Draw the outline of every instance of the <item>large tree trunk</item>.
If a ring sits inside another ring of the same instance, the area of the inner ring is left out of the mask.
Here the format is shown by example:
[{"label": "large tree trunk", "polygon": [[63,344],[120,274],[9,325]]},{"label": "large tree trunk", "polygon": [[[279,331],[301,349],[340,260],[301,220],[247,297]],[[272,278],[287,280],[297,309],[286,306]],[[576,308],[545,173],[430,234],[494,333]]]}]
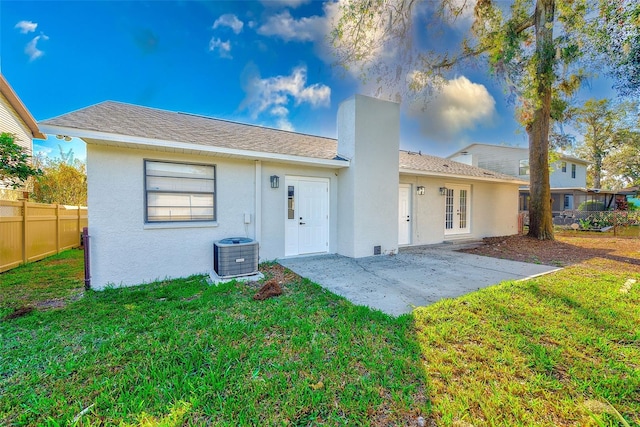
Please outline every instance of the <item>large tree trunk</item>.
[{"label": "large tree trunk", "polygon": [[598,189],[602,188],[601,187],[602,167],[603,159],[602,161],[602,156],[600,154],[596,154],[595,158],[594,167],[593,172],[594,170],[593,188]]},{"label": "large tree trunk", "polygon": [[530,186],[529,235],[542,240],[550,240],[554,239],[551,203],[551,197],[549,177],[549,138],[551,99],[551,95],[554,78],[553,68],[555,57],[555,51],[553,43],[554,0],[537,0],[534,20],[535,26],[537,65],[536,74],[537,85],[536,90],[538,99],[534,106],[533,121],[526,127],[529,138]]}]

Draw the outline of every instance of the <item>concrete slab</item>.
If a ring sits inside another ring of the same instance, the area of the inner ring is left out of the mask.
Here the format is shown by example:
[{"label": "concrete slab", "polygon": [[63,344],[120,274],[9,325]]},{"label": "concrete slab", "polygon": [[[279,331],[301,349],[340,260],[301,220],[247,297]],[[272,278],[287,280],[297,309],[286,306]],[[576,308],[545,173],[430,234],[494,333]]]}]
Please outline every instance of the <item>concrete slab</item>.
[{"label": "concrete slab", "polygon": [[337,255],[323,255],[282,259],[278,261],[282,265],[358,305],[365,305],[395,316],[411,312],[415,307],[429,305],[445,298],[454,298],[506,280],[519,280],[559,270],[555,267],[504,260],[459,252],[441,247],[424,246],[420,247],[403,248],[396,256],[377,256],[355,259]]}]

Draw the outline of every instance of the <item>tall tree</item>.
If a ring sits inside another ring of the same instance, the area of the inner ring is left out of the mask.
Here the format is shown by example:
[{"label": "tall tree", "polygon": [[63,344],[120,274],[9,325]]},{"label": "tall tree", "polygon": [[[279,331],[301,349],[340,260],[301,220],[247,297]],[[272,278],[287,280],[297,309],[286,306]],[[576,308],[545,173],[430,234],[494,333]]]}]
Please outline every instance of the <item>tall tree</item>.
[{"label": "tall tree", "polygon": [[30,156],[26,153],[24,148],[20,146],[15,142],[16,138],[15,135],[6,132],[0,134],[0,157],[1,161],[0,168],[0,182],[15,189],[23,186],[29,177],[37,176],[42,173],[38,168],[34,167],[30,164]]},{"label": "tall tree", "polygon": [[603,168],[606,172],[605,180],[608,186],[615,189],[633,186],[640,186],[640,132],[624,130],[616,133],[617,140],[615,149],[613,149],[603,163]]},{"label": "tall tree", "polygon": [[45,203],[56,203],[68,205],[79,205],[86,206],[87,202],[87,191],[86,168],[84,163],[76,159],[72,165],[61,159],[53,159],[45,158],[40,160],[43,174],[36,179],[34,183],[33,194],[33,199],[38,202]]},{"label": "tall tree", "polygon": [[[584,68],[589,61],[579,61],[590,51],[595,56],[625,56],[626,49],[607,49],[614,42],[601,33],[595,21],[611,19],[607,24],[624,32],[635,23],[634,15],[603,12],[609,2],[593,5],[587,0],[558,1],[552,0],[515,0],[507,11],[506,3],[489,0],[478,0],[474,3],[472,21],[468,33],[454,53],[423,48],[431,41],[430,25],[425,25],[423,17],[431,12],[449,23],[468,15],[472,0],[438,0],[436,10],[430,9],[434,3],[424,0],[347,0],[342,3],[339,17],[334,23],[332,37],[338,63],[359,73],[360,77],[383,84],[407,82],[410,90],[425,96],[440,88],[446,82],[450,72],[464,61],[479,57],[486,58],[493,73],[504,81],[509,95],[518,103],[517,114],[529,137],[530,187],[530,235],[540,239],[553,239],[553,230],[549,181],[549,135],[552,116],[562,115],[556,107],[564,105],[559,99],[573,93],[587,74]],[[627,9],[635,10],[635,0],[615,0]],[[591,42],[595,46],[597,40],[598,46],[590,50],[585,47]],[[385,62],[391,56],[394,60]]]},{"label": "tall tree", "polygon": [[634,111],[635,107],[629,103],[623,103],[614,107],[609,99],[590,99],[582,106],[569,109],[568,115],[578,131],[582,134],[583,140],[576,148],[576,154],[591,162],[588,171],[588,179],[592,188],[601,189],[604,160],[615,148],[625,143],[626,136],[629,130],[625,121],[629,111]]}]

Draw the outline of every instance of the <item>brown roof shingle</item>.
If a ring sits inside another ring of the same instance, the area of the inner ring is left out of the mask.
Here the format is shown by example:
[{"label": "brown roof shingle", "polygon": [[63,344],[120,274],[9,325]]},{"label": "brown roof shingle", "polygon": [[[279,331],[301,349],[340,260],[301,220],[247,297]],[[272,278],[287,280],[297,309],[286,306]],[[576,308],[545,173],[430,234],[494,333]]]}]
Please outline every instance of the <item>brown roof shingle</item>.
[{"label": "brown roof shingle", "polygon": [[400,150],[400,168],[428,172],[478,178],[521,182],[518,178],[484,169],[443,158],[424,154]]},{"label": "brown roof shingle", "polygon": [[[107,101],[57,117],[43,121],[39,124],[50,126],[108,133],[117,135],[139,137],[258,152],[280,154],[330,160],[337,157],[337,143],[336,139],[309,135],[184,113],[174,112],[110,101]],[[434,156],[400,150],[400,169],[489,180],[512,181],[520,182],[517,178]]]},{"label": "brown roof shingle", "polygon": [[242,150],[308,157],[323,159],[332,159],[336,156],[337,144],[336,139],[314,136],[222,120],[185,113],[174,112],[110,101],[107,101],[57,117],[43,121],[39,124],[79,129],[122,135],[180,142]]}]

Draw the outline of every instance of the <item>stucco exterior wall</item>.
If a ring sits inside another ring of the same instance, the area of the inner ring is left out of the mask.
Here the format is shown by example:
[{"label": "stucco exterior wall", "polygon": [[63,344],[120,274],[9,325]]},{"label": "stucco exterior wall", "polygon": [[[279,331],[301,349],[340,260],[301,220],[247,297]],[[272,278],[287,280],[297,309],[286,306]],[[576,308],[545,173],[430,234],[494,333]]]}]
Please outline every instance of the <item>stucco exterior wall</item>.
[{"label": "stucco exterior wall", "polygon": [[[277,163],[262,162],[262,180],[261,184],[262,192],[261,221],[260,256],[261,260],[273,260],[284,257],[285,217],[286,213],[287,189],[285,185],[285,176],[320,178],[329,179],[329,253],[337,253],[338,194],[337,171],[321,168],[316,168]],[[270,184],[270,175],[279,175],[280,183],[279,189],[271,189]]]},{"label": "stucco exterior wall", "polygon": [[[189,155],[115,148],[87,144],[89,231],[91,238],[91,288],[101,289],[108,285],[118,286],[133,285],[170,277],[182,277],[199,273],[209,273],[213,264],[213,241],[226,237],[243,236],[254,237],[252,228],[245,229],[243,212],[253,213],[253,194],[254,170],[251,164]],[[216,183],[217,223],[144,224],[144,159],[178,161],[212,164],[216,165]]]},{"label": "stucco exterior wall", "polygon": [[[87,144],[89,227],[91,238],[91,262],[92,288],[101,289],[108,285],[119,286],[133,285],[171,277],[183,277],[195,274],[208,274],[213,268],[213,242],[223,238],[241,236],[260,239],[260,261],[284,257],[284,217],[285,199],[284,176],[293,175],[330,178],[330,252],[334,252],[336,246],[337,196],[335,171],[321,168],[294,167],[290,165],[262,163],[258,169],[255,161],[129,149]],[[216,222],[161,224],[144,224],[144,159],[210,164],[216,166]],[[255,217],[256,171],[262,198],[259,215]],[[280,175],[280,189],[270,189],[269,175]],[[260,221],[260,236],[256,236],[256,219]],[[244,224],[244,213],[250,214],[250,224]]]},{"label": "stucco exterior wall", "polygon": [[[410,245],[436,244],[457,239],[474,239],[492,236],[512,235],[517,233],[518,197],[518,185],[418,176],[404,175],[400,175],[400,183],[411,185],[412,237]],[[471,220],[470,233],[455,235],[445,235],[445,196],[439,195],[439,188],[448,184],[458,184],[471,185],[471,206],[470,210]],[[425,195],[416,195],[416,186],[425,186]]]},{"label": "stucco exterior wall", "polygon": [[[565,160],[567,165],[566,168],[566,172],[562,172],[562,166],[561,168],[562,161],[557,161],[551,165],[550,183],[551,188],[573,188],[577,187],[584,188],[586,187],[586,176],[587,168],[585,164],[574,162],[570,160]],[[576,177],[572,179],[571,168],[572,163],[576,165]]]},{"label": "stucco exterior wall", "polygon": [[16,143],[25,148],[28,154],[31,155],[32,151],[32,143],[31,132],[28,127],[20,117],[3,94],[0,94],[0,133],[8,132],[7,133],[15,134],[17,138]]},{"label": "stucco exterior wall", "polygon": [[341,104],[338,113],[338,155],[351,161],[350,168],[340,170],[339,177],[338,248],[338,253],[351,257],[373,256],[375,246],[380,246],[382,254],[396,252],[398,247],[398,228],[397,224],[398,210],[399,150],[399,104],[380,100],[360,95],[356,95]]},{"label": "stucco exterior wall", "polygon": [[[478,144],[466,148],[467,154],[460,154],[451,158],[452,160],[520,178],[525,181],[530,181],[530,175],[519,175],[519,168],[520,160],[528,160],[528,149],[524,148]],[[566,159],[551,164],[550,183],[551,188],[565,188],[586,187],[586,172],[587,164]],[[571,165],[576,164],[576,178],[571,178]],[[562,161],[567,162],[567,171],[562,173],[561,166]]]}]

